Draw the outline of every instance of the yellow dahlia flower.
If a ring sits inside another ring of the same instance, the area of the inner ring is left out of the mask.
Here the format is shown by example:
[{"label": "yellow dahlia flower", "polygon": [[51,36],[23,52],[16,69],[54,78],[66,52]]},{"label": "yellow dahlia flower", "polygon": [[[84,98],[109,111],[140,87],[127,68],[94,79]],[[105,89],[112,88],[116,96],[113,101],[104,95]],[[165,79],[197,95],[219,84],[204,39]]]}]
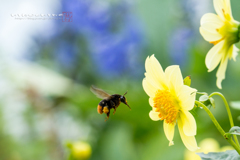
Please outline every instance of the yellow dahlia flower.
[{"label": "yellow dahlia flower", "polygon": [[225,80],[225,72],[227,67],[228,59],[232,59],[231,58],[235,61],[239,50],[234,44],[239,41],[239,22],[235,21],[232,16],[230,2],[230,0],[213,0],[214,4],[215,11],[217,12],[217,15],[212,13],[208,13],[204,15],[201,19],[201,23],[200,32],[203,37],[205,40],[215,45],[208,51],[205,61],[206,65],[208,69],[208,72],[210,72],[216,68],[219,63],[220,63],[216,76],[217,76],[217,87],[221,89],[221,83],[224,78]]},{"label": "yellow dahlia flower", "polygon": [[196,131],[196,123],[194,118],[189,111],[194,107],[196,92],[197,90],[183,84],[183,78],[179,66],[175,65],[167,67],[164,73],[160,64],[154,56],[153,54],[151,57],[147,57],[145,64],[146,72],[142,84],[145,91],[149,96],[149,102],[152,107],[152,111],[150,111],[149,115],[151,119],[155,121],[160,120],[164,120],[164,132],[166,136],[169,141],[169,145],[173,145],[173,140],[175,124],[179,124],[178,125],[179,132],[183,142],[187,149],[194,151],[198,149],[197,144],[195,139]]}]

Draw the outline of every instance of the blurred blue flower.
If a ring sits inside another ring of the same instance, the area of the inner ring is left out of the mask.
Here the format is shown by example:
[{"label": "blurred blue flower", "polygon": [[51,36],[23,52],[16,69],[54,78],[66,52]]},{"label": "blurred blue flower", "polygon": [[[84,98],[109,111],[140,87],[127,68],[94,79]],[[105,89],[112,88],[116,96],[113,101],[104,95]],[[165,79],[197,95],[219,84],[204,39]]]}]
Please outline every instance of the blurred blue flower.
[{"label": "blurred blue flower", "polygon": [[[140,23],[137,18],[131,11],[131,5],[126,1],[118,1],[114,2],[108,1],[84,0],[63,0],[60,12],[72,12],[72,22],[53,21],[56,29],[50,38],[50,40],[45,40],[48,46],[53,46],[53,56],[57,62],[61,64],[60,66],[67,68],[70,70],[72,69],[80,74],[74,67],[78,67],[81,71],[85,69],[86,71],[81,73],[91,72],[95,71],[104,77],[110,76],[111,77],[125,74],[134,76],[141,72],[137,72],[140,62],[139,58],[143,44],[143,34],[140,25]],[[80,66],[86,64],[92,68]]]},{"label": "blurred blue flower", "polygon": [[193,37],[193,32],[191,29],[187,28],[177,28],[177,29],[173,31],[170,39],[169,46],[170,55],[175,65],[176,64],[184,66],[188,60],[188,52],[191,45],[191,41]]},{"label": "blurred blue flower", "polygon": [[99,69],[100,72],[106,76],[107,76],[110,72],[111,76],[115,76],[119,75],[126,74],[137,76],[136,74],[141,72],[136,71],[139,70],[139,58],[141,51],[143,42],[142,38],[142,34],[140,29],[135,21],[130,17],[126,17],[123,21],[124,25],[119,32],[114,34],[110,32],[102,36],[96,37],[93,40],[92,47],[92,55],[94,59],[95,63]]},{"label": "blurred blue flower", "polygon": [[111,17],[112,12],[111,14],[110,6],[109,2],[104,1],[84,0],[73,0],[69,1],[67,0],[63,0],[62,3],[62,11],[71,12],[72,12],[73,18],[72,16],[73,21],[70,23],[65,23],[57,22],[61,25],[64,25],[64,29],[70,29],[75,31],[76,32],[84,34],[102,33],[110,31]]},{"label": "blurred blue flower", "polygon": [[71,11],[73,14],[73,20],[72,24],[69,24],[68,27],[86,37],[89,47],[89,51],[91,54],[93,61],[93,67],[96,67],[100,74],[104,76],[115,76],[120,75],[126,73],[132,74],[133,73],[139,73],[130,69],[136,69],[138,58],[137,54],[140,54],[142,47],[143,43],[142,38],[142,32],[139,23],[134,16],[130,11],[130,7],[128,3],[124,1],[120,1],[114,4],[112,4],[106,1],[76,0],[76,3],[69,3],[69,1],[63,1],[63,11]]}]

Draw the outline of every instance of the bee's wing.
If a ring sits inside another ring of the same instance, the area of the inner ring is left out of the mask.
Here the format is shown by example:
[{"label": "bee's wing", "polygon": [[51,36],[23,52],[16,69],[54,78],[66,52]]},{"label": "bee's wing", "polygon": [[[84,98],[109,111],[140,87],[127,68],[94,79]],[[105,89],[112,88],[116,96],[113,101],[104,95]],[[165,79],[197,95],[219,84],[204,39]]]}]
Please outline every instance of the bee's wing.
[{"label": "bee's wing", "polygon": [[91,91],[99,98],[104,99],[109,97],[112,96],[101,89],[97,88],[96,87],[92,85],[90,88]]}]

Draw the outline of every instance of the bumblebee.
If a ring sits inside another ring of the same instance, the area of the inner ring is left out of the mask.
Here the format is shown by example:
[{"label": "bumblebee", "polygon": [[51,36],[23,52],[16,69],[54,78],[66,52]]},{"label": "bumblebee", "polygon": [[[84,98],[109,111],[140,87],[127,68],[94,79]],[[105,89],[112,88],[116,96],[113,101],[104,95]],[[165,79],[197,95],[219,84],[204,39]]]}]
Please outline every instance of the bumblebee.
[{"label": "bumblebee", "polygon": [[98,105],[97,110],[99,114],[105,113],[108,116],[105,119],[106,122],[108,120],[110,115],[110,111],[112,108],[114,109],[113,114],[114,115],[118,106],[119,106],[121,102],[128,106],[130,109],[131,110],[130,106],[129,106],[125,97],[125,96],[127,93],[127,92],[122,95],[116,94],[111,95],[101,89],[94,87],[96,86],[91,86],[90,89],[96,96],[102,99]]}]

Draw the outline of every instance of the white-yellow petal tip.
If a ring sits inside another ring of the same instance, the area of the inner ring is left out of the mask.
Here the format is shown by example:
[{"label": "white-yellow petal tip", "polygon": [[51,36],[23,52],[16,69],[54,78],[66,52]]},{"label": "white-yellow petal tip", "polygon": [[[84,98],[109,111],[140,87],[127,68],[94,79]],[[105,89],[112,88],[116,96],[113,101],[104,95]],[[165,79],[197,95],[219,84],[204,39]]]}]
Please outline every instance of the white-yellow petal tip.
[{"label": "white-yellow petal tip", "polygon": [[169,142],[169,146],[171,146],[175,144],[173,143],[175,142],[171,141]]},{"label": "white-yellow petal tip", "polygon": [[222,84],[221,86],[222,79],[217,79],[217,80],[216,84],[219,89],[222,89]]},{"label": "white-yellow petal tip", "polygon": [[159,113],[152,110],[152,111],[149,112],[149,116],[153,121],[157,121],[160,120],[160,119],[158,115],[159,115]]}]

